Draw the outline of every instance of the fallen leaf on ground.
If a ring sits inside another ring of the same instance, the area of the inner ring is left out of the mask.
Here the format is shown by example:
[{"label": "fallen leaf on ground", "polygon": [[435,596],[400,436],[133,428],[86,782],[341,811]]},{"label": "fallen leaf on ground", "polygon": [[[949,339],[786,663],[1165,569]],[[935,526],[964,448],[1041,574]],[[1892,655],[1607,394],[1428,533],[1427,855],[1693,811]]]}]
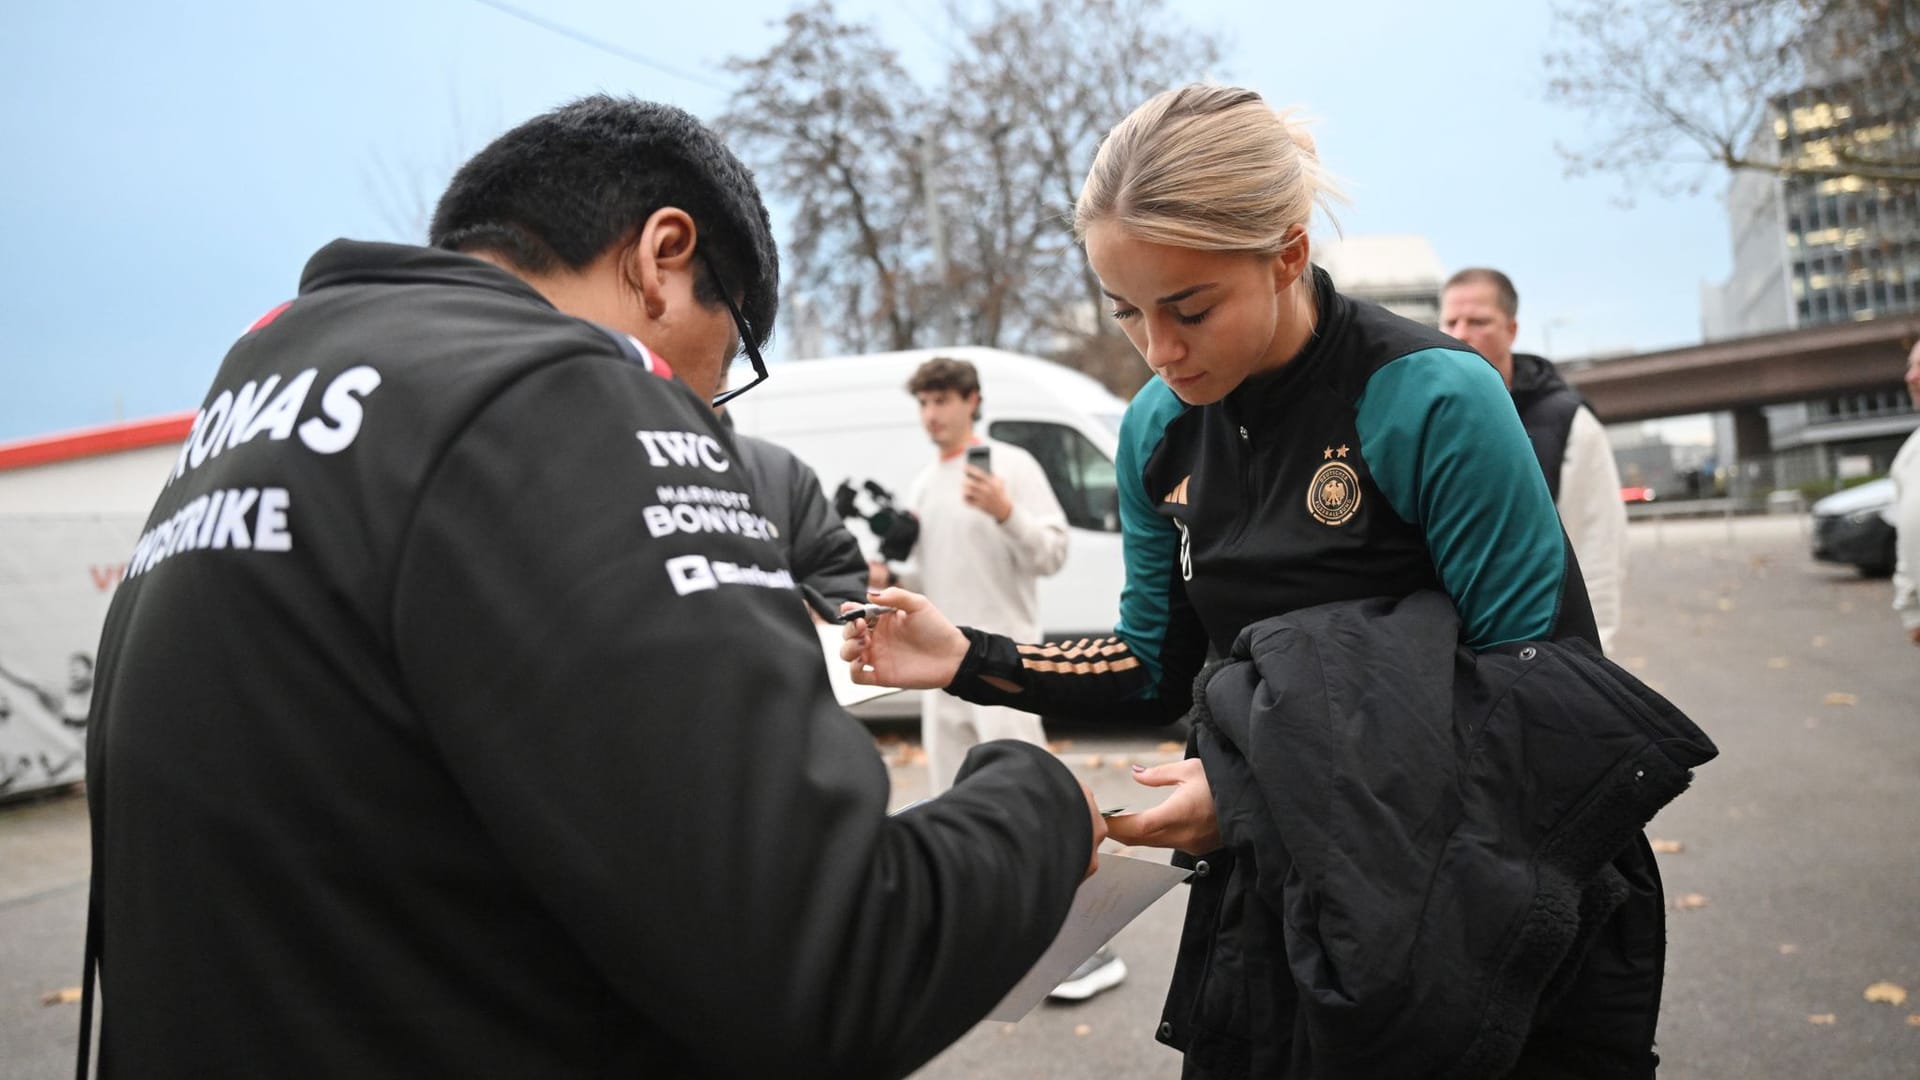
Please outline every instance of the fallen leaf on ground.
[{"label": "fallen leaf on ground", "polygon": [[1807,1017],[1809,1022],[1816,1025],[1830,1026],[1836,1024],[1836,1015],[1830,1013],[1826,1014],[1811,1014]]},{"label": "fallen leaf on ground", "polygon": [[1111,767],[1123,769],[1129,767],[1132,763],[1131,758],[1124,756],[1118,756],[1107,762]]},{"label": "fallen leaf on ground", "polygon": [[1782,943],[1778,948],[1781,955],[1793,955],[1799,951],[1799,945],[1791,943]]},{"label": "fallen leaf on ground", "polygon": [[1909,1014],[1906,1019],[1907,1025],[1913,1027],[1920,1028],[1920,1014]]},{"label": "fallen leaf on ground", "polygon": [[1858,704],[1858,696],[1852,693],[1842,692],[1828,692],[1822,702],[1827,705],[1838,706],[1852,706]]},{"label": "fallen leaf on ground", "polygon": [[1672,903],[1677,910],[1693,910],[1705,907],[1711,903],[1708,897],[1698,893],[1687,893],[1675,897]]},{"label": "fallen leaf on ground", "polygon": [[1675,840],[1649,839],[1651,848],[1656,854],[1676,854],[1684,852],[1685,846],[1683,842]]},{"label": "fallen leaf on ground", "polygon": [[1092,768],[1097,768],[1101,766],[1104,760],[1103,755],[1089,755],[1085,760],[1085,766]]},{"label": "fallen leaf on ground", "polygon": [[1090,1035],[1092,1031],[1091,1026],[1085,1023],[1077,1025],[1074,1029],[1074,1036],[1083,1037]]},{"label": "fallen leaf on ground", "polygon": [[1156,746],[1156,751],[1164,753],[1178,753],[1184,750],[1183,744],[1171,741],[1167,741],[1161,743]]},{"label": "fallen leaf on ground", "polygon": [[81,1000],[82,994],[81,989],[77,987],[67,987],[44,995],[41,1003],[45,1006],[76,1003]]},{"label": "fallen leaf on ground", "polygon": [[1864,992],[1865,999],[1870,1002],[1898,1005],[1905,1003],[1909,994],[1904,988],[1894,983],[1882,981],[1869,986]]},{"label": "fallen leaf on ground", "polygon": [[1785,657],[1775,657],[1767,659],[1767,668],[1775,670],[1787,669],[1790,665],[1789,659]]}]

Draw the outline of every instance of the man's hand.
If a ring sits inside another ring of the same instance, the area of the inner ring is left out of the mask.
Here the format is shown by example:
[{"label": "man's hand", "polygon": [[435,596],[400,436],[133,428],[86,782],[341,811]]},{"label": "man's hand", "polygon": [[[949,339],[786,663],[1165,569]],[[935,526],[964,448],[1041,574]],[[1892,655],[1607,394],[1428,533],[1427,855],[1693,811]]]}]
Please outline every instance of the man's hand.
[{"label": "man's hand", "polygon": [[968,464],[963,482],[963,498],[966,503],[989,514],[998,523],[1004,523],[1013,510],[1013,504],[1007,492],[1004,479]]},{"label": "man's hand", "polygon": [[[845,626],[840,656],[851,664],[851,679],[857,684],[940,691],[952,681],[969,647],[968,639],[924,596],[896,587],[868,594],[870,601],[897,609],[870,621],[861,617]],[[848,603],[842,611],[858,606]]]},{"label": "man's hand", "polygon": [[1151,787],[1171,786],[1175,789],[1169,798],[1157,806],[1139,813],[1117,815],[1107,820],[1109,835],[1118,842],[1132,846],[1173,848],[1197,855],[1217,849],[1222,841],[1210,787],[1201,761],[1195,757],[1151,768],[1134,766],[1134,779],[1140,784]]}]

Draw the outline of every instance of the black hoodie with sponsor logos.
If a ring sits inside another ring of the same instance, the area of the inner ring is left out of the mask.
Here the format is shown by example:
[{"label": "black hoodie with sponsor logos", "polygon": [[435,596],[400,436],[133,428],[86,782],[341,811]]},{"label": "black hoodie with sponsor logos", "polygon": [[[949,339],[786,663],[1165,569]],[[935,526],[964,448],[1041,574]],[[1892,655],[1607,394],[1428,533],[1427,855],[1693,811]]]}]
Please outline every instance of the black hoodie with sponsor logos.
[{"label": "black hoodie with sponsor logos", "polygon": [[230,350],[140,540],[103,632],[88,767],[101,954],[103,1076],[904,1075],[984,1014],[1048,945],[1089,858],[1086,802],[1070,773],[1041,749],[1001,742],[979,748],[952,794],[893,818],[884,813],[889,780],[865,730],[834,704],[817,640],[724,430],[704,403],[648,354],[555,310],[525,283],[489,264],[449,252],[337,241],[313,257],[296,300],[264,318]]}]

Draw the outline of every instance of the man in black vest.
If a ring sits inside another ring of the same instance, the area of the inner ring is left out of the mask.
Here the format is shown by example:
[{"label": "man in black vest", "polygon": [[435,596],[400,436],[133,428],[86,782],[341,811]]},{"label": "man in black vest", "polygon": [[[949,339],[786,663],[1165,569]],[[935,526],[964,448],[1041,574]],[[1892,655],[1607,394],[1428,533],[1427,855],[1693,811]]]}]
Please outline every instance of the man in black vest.
[{"label": "man in black vest", "polygon": [[1615,460],[1603,428],[1580,396],[1543,357],[1511,351],[1517,332],[1517,293],[1510,279],[1498,270],[1475,267],[1454,273],[1443,290],[1439,329],[1474,348],[1492,364],[1506,382],[1533,446],[1585,579],[1603,648],[1609,648],[1620,619],[1626,550],[1626,517]]}]

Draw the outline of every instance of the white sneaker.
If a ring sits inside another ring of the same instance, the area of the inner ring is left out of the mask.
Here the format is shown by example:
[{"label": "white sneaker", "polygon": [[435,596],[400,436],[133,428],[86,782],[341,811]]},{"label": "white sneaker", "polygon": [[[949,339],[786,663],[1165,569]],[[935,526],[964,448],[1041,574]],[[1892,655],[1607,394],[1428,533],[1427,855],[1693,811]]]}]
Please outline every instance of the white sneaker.
[{"label": "white sneaker", "polygon": [[1120,984],[1127,976],[1127,967],[1121,959],[1103,947],[1077,967],[1067,978],[1049,993],[1048,997],[1056,1000],[1081,1001]]}]

